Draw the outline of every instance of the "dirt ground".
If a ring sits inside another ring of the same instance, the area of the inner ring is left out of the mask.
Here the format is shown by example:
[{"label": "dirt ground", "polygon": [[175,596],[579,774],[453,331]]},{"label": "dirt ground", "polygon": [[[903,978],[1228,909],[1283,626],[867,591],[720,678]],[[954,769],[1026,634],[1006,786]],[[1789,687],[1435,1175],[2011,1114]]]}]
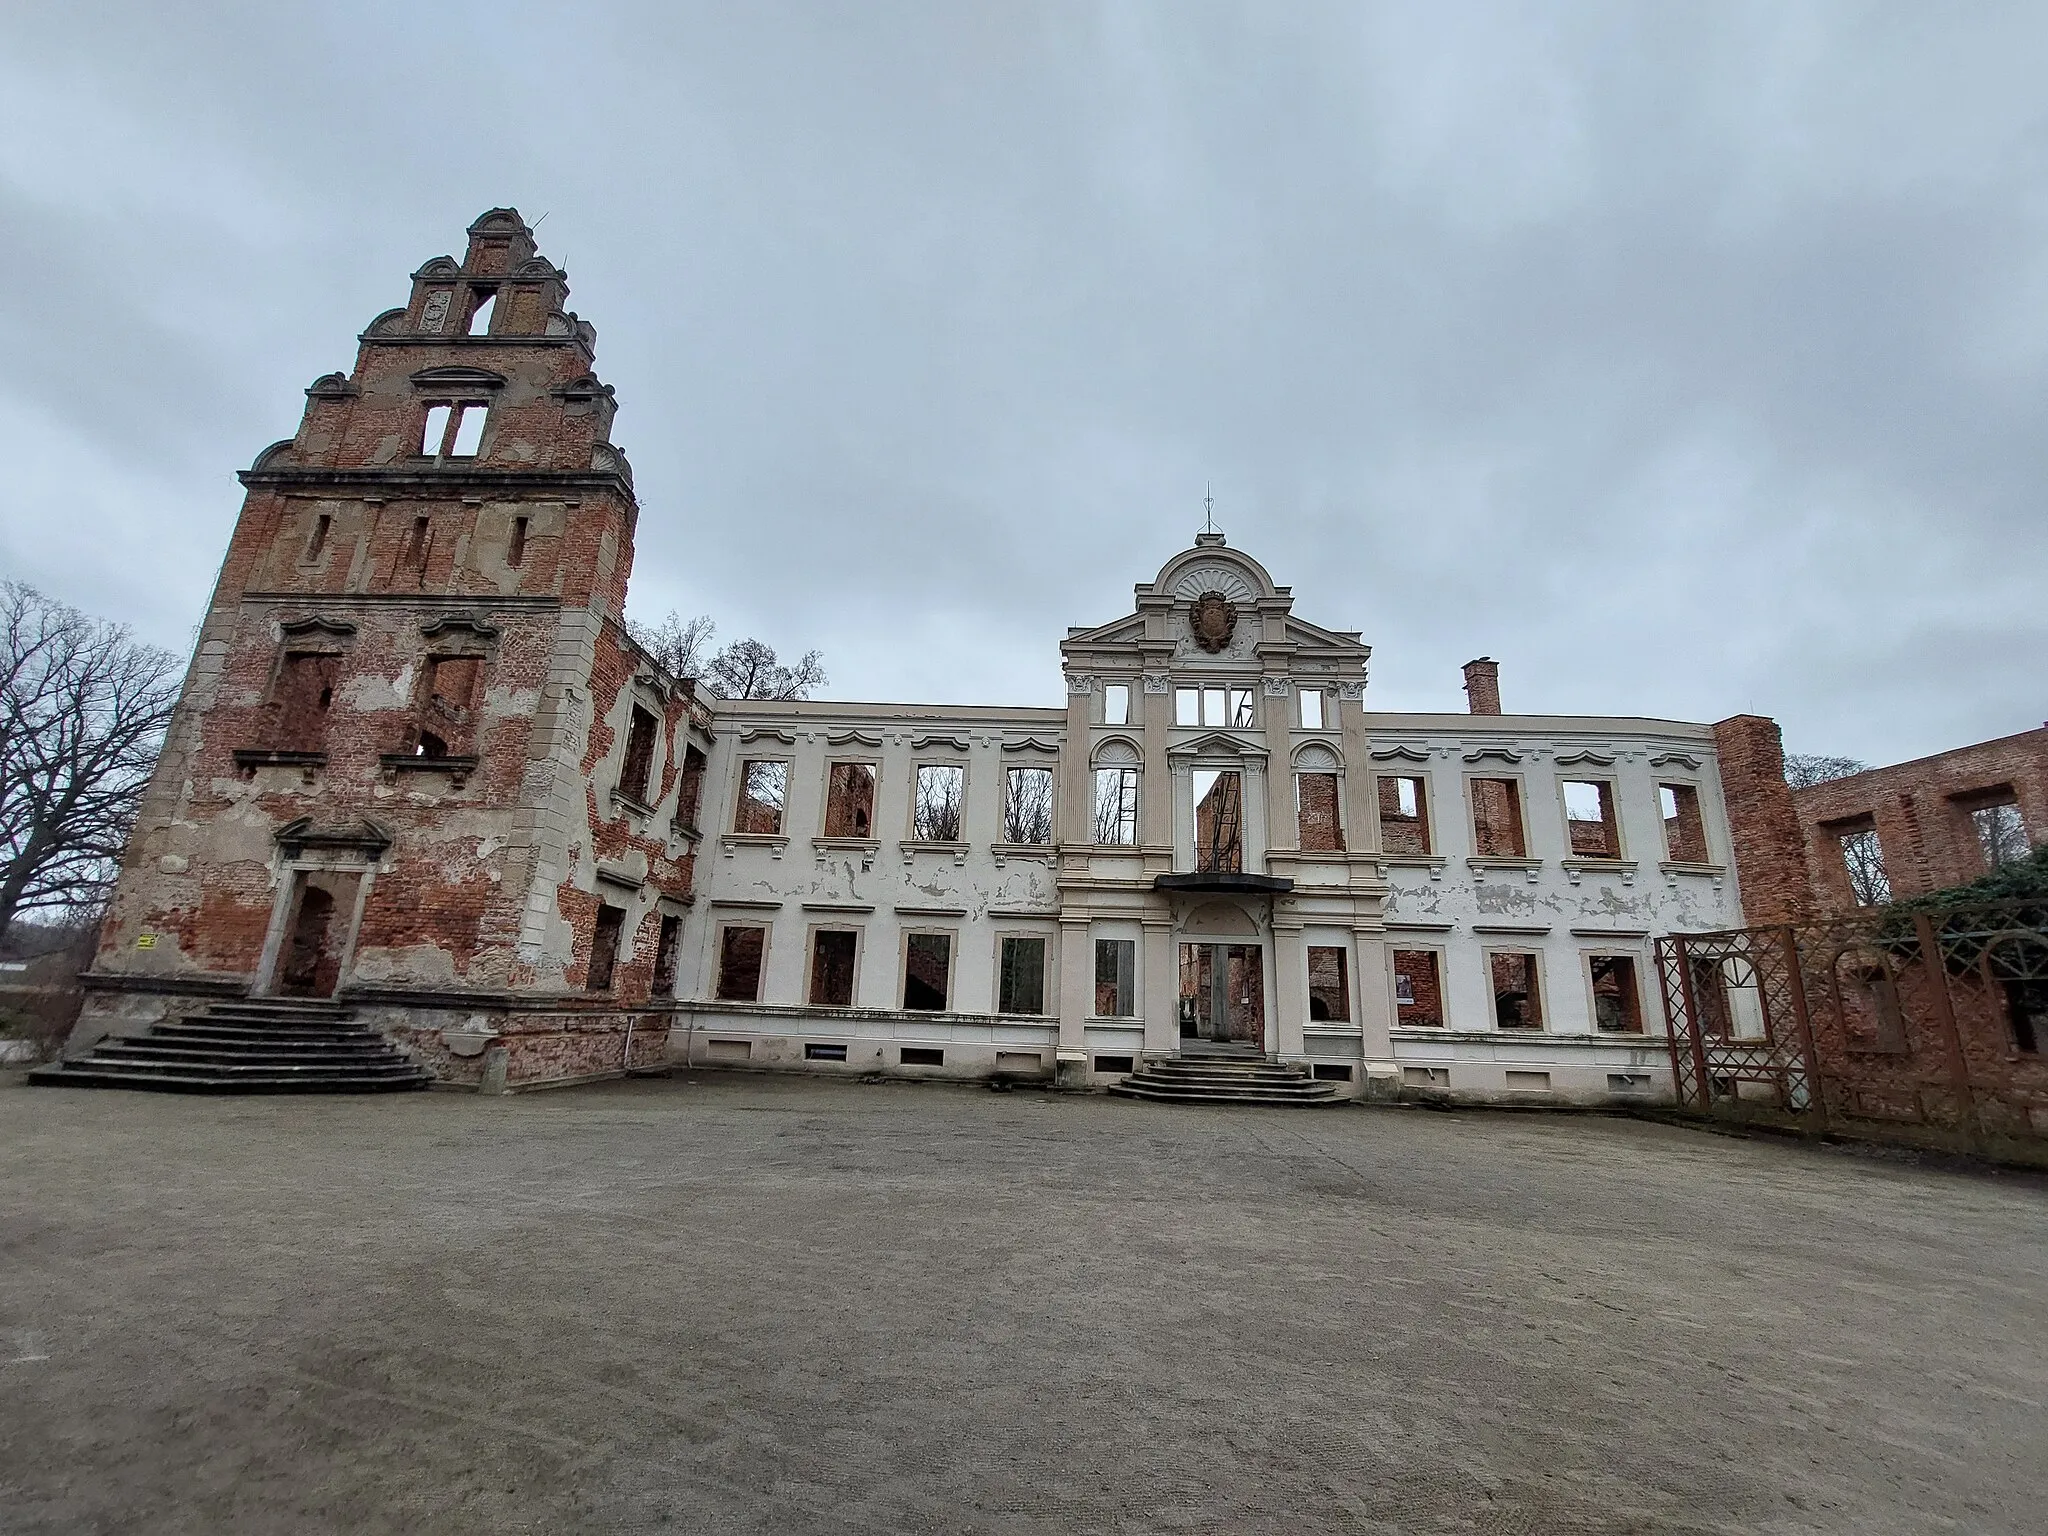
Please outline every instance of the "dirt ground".
[{"label": "dirt ground", "polygon": [[0,1532],[825,1532],[2040,1532],[2048,1473],[2048,1184],[1601,1118],[1389,1110],[1213,1110],[955,1088],[700,1076],[531,1095],[239,1100],[32,1089],[0,1081]]}]

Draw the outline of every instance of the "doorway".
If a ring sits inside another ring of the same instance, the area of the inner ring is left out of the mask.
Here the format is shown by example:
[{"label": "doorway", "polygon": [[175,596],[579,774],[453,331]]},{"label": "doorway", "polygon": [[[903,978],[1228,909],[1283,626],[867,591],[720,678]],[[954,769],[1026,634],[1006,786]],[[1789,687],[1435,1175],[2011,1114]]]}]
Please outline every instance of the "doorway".
[{"label": "doorway", "polygon": [[353,917],[359,875],[352,872],[313,871],[300,876],[300,890],[290,917],[278,963],[276,991],[287,996],[332,997],[340,982],[349,924]]},{"label": "doorway", "polygon": [[1180,947],[1179,1024],[1182,1041],[1245,1045],[1264,1051],[1263,948],[1256,944],[1182,943]]}]

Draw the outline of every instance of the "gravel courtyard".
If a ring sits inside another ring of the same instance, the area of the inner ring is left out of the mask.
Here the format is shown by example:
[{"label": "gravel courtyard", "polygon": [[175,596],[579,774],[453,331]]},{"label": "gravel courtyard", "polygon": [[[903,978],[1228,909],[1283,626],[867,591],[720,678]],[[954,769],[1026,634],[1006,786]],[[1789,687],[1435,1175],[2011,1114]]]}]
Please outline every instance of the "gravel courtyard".
[{"label": "gravel courtyard", "polygon": [[31,1089],[0,1078],[0,1531],[8,1532],[1485,1532],[2039,1532],[2048,1482],[2048,1185],[1599,1118],[1361,1110],[1212,1110],[969,1089],[700,1076],[519,1096],[244,1101]]}]

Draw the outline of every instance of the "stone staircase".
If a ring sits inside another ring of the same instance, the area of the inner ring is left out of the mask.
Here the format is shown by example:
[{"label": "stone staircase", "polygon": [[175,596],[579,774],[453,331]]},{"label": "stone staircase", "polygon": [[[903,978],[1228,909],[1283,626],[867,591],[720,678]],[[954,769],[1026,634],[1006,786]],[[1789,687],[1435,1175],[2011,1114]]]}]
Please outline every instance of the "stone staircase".
[{"label": "stone staircase", "polygon": [[32,1084],[200,1093],[379,1092],[426,1088],[432,1078],[377,1032],[355,1021],[353,1010],[325,1000],[265,998],[221,1001],[177,1021],[155,1025],[141,1036],[103,1038],[83,1057],[37,1068],[28,1075]]},{"label": "stone staircase", "polygon": [[1249,1048],[1211,1047],[1174,1056],[1148,1059],[1140,1068],[1108,1089],[1114,1094],[1160,1102],[1289,1106],[1320,1106],[1344,1102],[1341,1085],[1316,1080],[1301,1066],[1273,1062]]}]

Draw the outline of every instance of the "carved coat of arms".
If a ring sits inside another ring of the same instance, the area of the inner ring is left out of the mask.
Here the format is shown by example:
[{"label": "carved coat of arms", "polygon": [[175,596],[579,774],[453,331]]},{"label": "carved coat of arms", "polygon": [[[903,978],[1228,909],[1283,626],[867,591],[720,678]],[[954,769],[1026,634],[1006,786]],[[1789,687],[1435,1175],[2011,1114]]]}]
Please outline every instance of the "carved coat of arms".
[{"label": "carved coat of arms", "polygon": [[1189,609],[1188,622],[1191,637],[1202,650],[1211,653],[1221,652],[1230,644],[1237,622],[1236,608],[1222,593],[1213,590],[1204,592],[1194,600]]}]

